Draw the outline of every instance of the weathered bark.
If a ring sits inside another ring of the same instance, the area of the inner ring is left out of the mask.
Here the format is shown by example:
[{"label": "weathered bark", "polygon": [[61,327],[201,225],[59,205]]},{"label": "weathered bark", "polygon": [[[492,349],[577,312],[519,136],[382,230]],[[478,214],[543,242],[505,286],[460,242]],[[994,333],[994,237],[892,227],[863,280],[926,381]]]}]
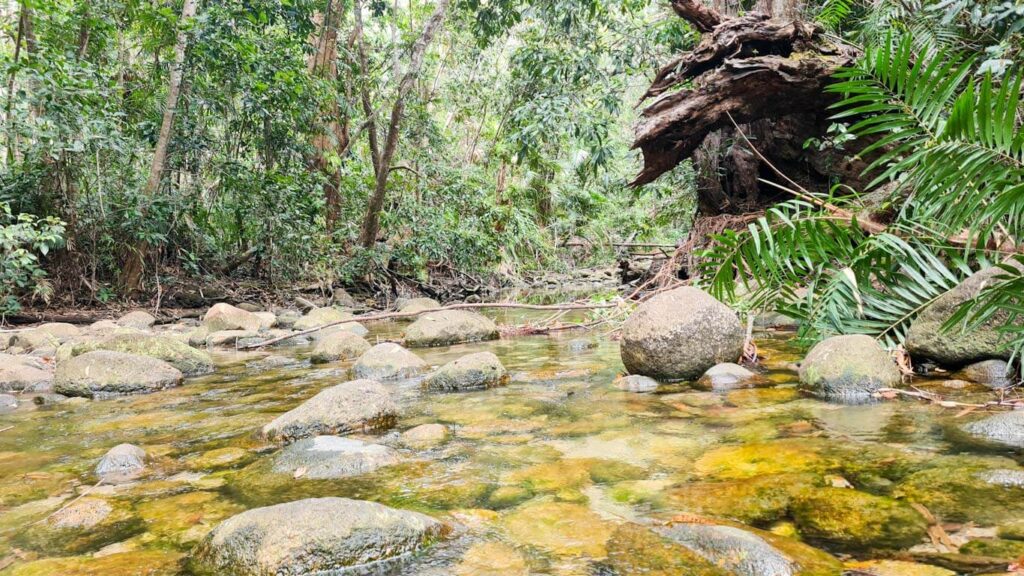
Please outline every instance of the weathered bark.
[{"label": "weathered bark", "polygon": [[[807,138],[821,135],[827,125],[827,105],[833,101],[823,90],[838,67],[850,64],[857,54],[853,48],[827,40],[816,25],[795,20],[776,20],[763,13],[754,12],[731,18],[694,0],[672,0],[674,12],[705,33],[695,50],[674,58],[658,72],[644,98],[656,98],[642,112],[633,146],[643,152],[644,166],[633,185],[649,183],[687,158],[694,158],[698,169],[698,204],[703,214],[740,213],[766,205],[777,198],[778,191],[763,193],[757,179],[769,174],[765,164],[732,131],[733,118],[772,162],[807,178],[809,184],[828,181],[827,174],[817,173],[826,164],[809,158],[802,145]],[[788,15],[796,11],[794,2],[763,0],[758,4]]]},{"label": "weathered bark", "polygon": [[400,127],[405,105],[405,98],[413,87],[421,68],[426,50],[444,20],[450,0],[438,0],[435,10],[425,25],[422,33],[413,46],[408,69],[402,77],[397,88],[384,146],[381,151],[375,187],[370,199],[360,232],[359,244],[365,248],[373,246],[379,230],[379,218],[386,195],[388,178],[392,159],[397,148]]},{"label": "weathered bark", "polygon": [[[347,115],[342,119],[336,97],[331,99],[321,112],[327,119],[324,130],[316,135],[313,140],[313,166],[326,177],[324,193],[326,208],[326,227],[329,232],[334,230],[340,214],[341,204],[340,190],[341,180],[340,168],[331,166],[330,157],[332,151],[336,156],[349,145],[349,125]],[[310,74],[333,83],[337,81],[338,71],[336,58],[338,33],[342,21],[344,0],[329,0],[325,13],[321,18],[319,34],[313,35],[314,49],[308,64]]]},{"label": "weathered bark", "polygon": [[[163,114],[161,127],[156,145],[149,175],[144,191],[144,196],[147,202],[156,195],[159,190],[170,140],[172,136],[175,116],[182,85],[183,73],[188,36],[184,24],[196,15],[197,0],[184,0],[174,49],[175,57],[169,73],[168,91]],[[121,279],[122,288],[129,293],[137,291],[141,285],[145,259],[151,248],[144,243],[128,249],[122,270]],[[143,205],[141,213],[145,214],[147,206]]]}]

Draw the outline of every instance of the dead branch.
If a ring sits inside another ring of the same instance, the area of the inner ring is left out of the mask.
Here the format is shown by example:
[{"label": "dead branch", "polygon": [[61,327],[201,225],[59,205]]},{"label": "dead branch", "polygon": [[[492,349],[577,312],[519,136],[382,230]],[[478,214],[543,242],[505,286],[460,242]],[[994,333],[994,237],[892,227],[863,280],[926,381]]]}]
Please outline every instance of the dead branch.
[{"label": "dead branch", "polygon": [[877,399],[893,399],[900,395],[926,401],[944,408],[964,408],[971,409],[958,414],[958,416],[972,412],[978,409],[1016,409],[1020,407],[1020,402],[1002,399],[983,403],[966,403],[948,400],[937,394],[919,390],[905,390],[893,388],[881,388],[871,395]]}]

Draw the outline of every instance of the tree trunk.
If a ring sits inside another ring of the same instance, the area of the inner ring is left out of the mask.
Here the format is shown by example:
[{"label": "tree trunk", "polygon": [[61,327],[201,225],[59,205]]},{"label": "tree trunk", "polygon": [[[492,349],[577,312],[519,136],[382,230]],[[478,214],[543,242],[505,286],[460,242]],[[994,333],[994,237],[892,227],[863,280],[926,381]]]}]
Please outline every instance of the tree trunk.
[{"label": "tree trunk", "polygon": [[426,50],[436,33],[443,23],[450,0],[438,0],[435,10],[425,25],[422,33],[413,46],[408,69],[402,77],[397,89],[384,146],[381,152],[375,187],[370,199],[360,232],[359,244],[365,248],[373,247],[379,230],[379,218],[385,199],[391,163],[397,147],[401,121],[403,116],[406,96],[413,87],[421,68]]},{"label": "tree trunk", "polygon": [[[335,156],[348,147],[349,133],[349,125],[347,115],[339,121],[341,116],[336,98],[331,98],[330,102],[321,112],[329,119],[323,131],[313,138],[314,155],[311,164],[326,177],[325,189],[326,221],[327,232],[333,232],[340,214],[341,202],[340,193],[341,173],[339,168],[331,166],[330,154],[334,152]],[[322,17],[319,34],[313,35],[314,50],[308,64],[310,74],[334,84],[337,80],[338,70],[336,58],[338,33],[342,20],[344,1],[340,0],[328,0],[326,12]]]},{"label": "tree trunk", "polygon": [[[170,70],[167,96],[160,130],[148,179],[144,191],[145,202],[149,202],[158,193],[167,156],[168,145],[172,135],[175,115],[182,84],[183,70],[188,37],[185,23],[196,15],[197,0],[184,0],[174,49],[175,58]],[[145,258],[151,250],[145,242],[139,245],[130,249],[122,271],[122,288],[129,293],[137,291],[141,286]],[[141,211],[144,217],[148,207],[144,204]]]},{"label": "tree trunk", "polygon": [[354,7],[358,54],[361,79],[360,88],[360,98],[363,110],[366,117],[365,123],[371,160],[375,178],[380,176],[380,150],[378,140],[378,133],[375,115],[370,96],[368,83],[369,79],[369,69],[366,51],[363,25],[361,4],[360,0],[355,0]]},{"label": "tree trunk", "polygon": [[769,161],[813,188],[827,187],[831,178],[843,172],[844,163],[813,158],[817,151],[803,149],[803,141],[822,134],[828,124],[830,96],[822,92],[836,68],[851,63],[857,52],[850,47],[827,39],[814,24],[791,19],[800,11],[796,0],[759,0],[756,8],[767,11],[729,17],[736,8],[726,0],[714,0],[712,8],[696,0],[671,0],[674,11],[704,34],[696,49],[674,59],[660,70],[644,98],[656,98],[643,112],[633,146],[644,151],[644,168],[633,184],[648,183],[691,156],[698,172],[698,205],[703,215],[736,214],[758,210],[779,199],[779,190],[760,186],[759,178],[775,177],[734,128],[734,120]]}]

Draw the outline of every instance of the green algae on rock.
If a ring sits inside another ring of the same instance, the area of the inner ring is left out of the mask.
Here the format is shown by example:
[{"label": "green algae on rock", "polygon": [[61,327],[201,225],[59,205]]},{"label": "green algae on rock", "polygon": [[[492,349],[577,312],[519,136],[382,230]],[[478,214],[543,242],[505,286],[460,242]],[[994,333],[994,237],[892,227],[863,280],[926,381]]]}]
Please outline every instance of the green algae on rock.
[{"label": "green algae on rock", "polygon": [[633,524],[625,524],[615,529],[607,543],[608,565],[618,574],[642,574],[646,576],[732,576],[731,572],[722,567],[711,562],[688,548],[644,527]]},{"label": "green algae on rock", "polygon": [[502,522],[503,529],[513,541],[528,546],[534,547],[556,556],[583,556],[599,560],[607,555],[605,545],[613,531],[614,527],[586,507],[577,504],[561,502],[537,502],[526,504],[512,511]]},{"label": "green algae on rock", "polygon": [[922,541],[927,534],[928,522],[915,509],[905,502],[843,488],[817,488],[804,492],[796,497],[791,507],[794,520],[801,533],[808,538],[826,543],[839,549],[857,552],[869,550],[884,550],[908,548]]},{"label": "green algae on rock", "polygon": [[688,513],[725,518],[749,524],[763,525],[785,517],[792,500],[800,493],[814,486],[818,480],[816,476],[808,474],[777,474],[730,481],[686,483],[671,489],[666,499],[673,509]]}]

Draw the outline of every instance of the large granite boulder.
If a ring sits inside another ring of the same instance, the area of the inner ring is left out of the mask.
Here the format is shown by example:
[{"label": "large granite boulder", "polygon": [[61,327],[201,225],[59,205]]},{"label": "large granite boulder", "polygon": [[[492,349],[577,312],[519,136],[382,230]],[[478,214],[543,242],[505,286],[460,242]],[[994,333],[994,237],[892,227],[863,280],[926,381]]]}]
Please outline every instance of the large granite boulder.
[{"label": "large granite boulder", "polygon": [[813,347],[801,364],[799,372],[801,386],[821,398],[837,402],[862,403],[871,401],[875,392],[881,388],[895,388],[901,383],[901,373],[890,355],[869,335],[844,335],[827,338]]},{"label": "large granite boulder", "polygon": [[1012,386],[1016,382],[1015,371],[1005,360],[991,359],[973,363],[965,367],[953,376],[954,377],[981,384],[993,389],[1000,389]]},{"label": "large granite boulder", "polygon": [[256,314],[231,305],[226,303],[217,303],[209,309],[203,319],[203,324],[212,332],[227,330],[240,330],[257,331],[261,328],[263,321]]},{"label": "large granite boulder", "polygon": [[377,381],[363,379],[343,383],[322,391],[294,409],[281,415],[263,428],[262,432],[265,437],[288,442],[312,436],[346,434],[357,431],[384,430],[395,425],[399,411],[390,391]]},{"label": "large granite boulder", "polygon": [[386,446],[338,436],[316,436],[298,441],[286,447],[275,460],[273,466],[274,472],[291,474],[297,478],[320,479],[333,479],[354,476],[371,472],[379,468],[399,463],[400,457],[396,451]]},{"label": "large granite boulder", "polygon": [[119,395],[145,393],[153,392],[180,385],[183,379],[183,374],[170,364],[159,359],[105,350],[98,350],[73,357],[58,364],[54,381],[54,392],[68,396],[77,396],[91,398],[103,398]]},{"label": "large granite boulder", "polygon": [[745,332],[735,312],[703,291],[693,287],[683,287],[660,294],[640,305],[623,326],[620,352],[623,362],[630,373],[645,375],[663,381],[693,380],[701,376],[706,370],[719,363],[736,361],[742,355]]},{"label": "large granite boulder", "polygon": [[416,347],[444,346],[454,344],[498,339],[499,335],[497,326],[488,318],[476,313],[464,310],[440,310],[421,314],[405,331],[404,338],[406,345]]},{"label": "large granite boulder", "polygon": [[52,389],[54,376],[52,371],[37,357],[21,355],[13,355],[0,353],[0,391],[48,392]]},{"label": "large granite boulder", "polygon": [[130,332],[132,333],[118,333],[105,337],[70,342],[62,346],[58,352],[58,362],[92,351],[104,350],[149,357],[165,361],[179,370],[186,376],[195,376],[209,373],[214,370],[214,364],[211,356],[207,352],[193,348],[186,341],[172,336]]},{"label": "large granite boulder", "polygon": [[496,355],[490,352],[481,352],[464,356],[443,366],[426,378],[422,384],[423,389],[434,392],[452,392],[485,389],[502,385],[509,379],[504,367]]},{"label": "large granite boulder", "polygon": [[353,318],[352,313],[331,307],[313,308],[294,323],[293,329],[298,330],[305,330]]},{"label": "large granite boulder", "polygon": [[422,297],[423,298],[401,299],[396,302],[397,310],[402,313],[417,313],[426,311],[439,309],[442,305],[434,299]]},{"label": "large granite boulder", "polygon": [[370,343],[360,336],[346,330],[336,330],[317,338],[315,346],[309,361],[315,363],[326,363],[341,360],[351,360],[359,357],[371,348]]},{"label": "large granite boulder", "polygon": [[353,373],[358,378],[366,378],[382,380],[409,378],[424,373],[428,368],[427,363],[415,354],[396,343],[382,343],[374,346],[361,355],[353,367]]},{"label": "large granite boulder", "polygon": [[998,282],[997,277],[1007,273],[999,267],[990,267],[977,272],[927,306],[912,322],[905,340],[905,349],[916,359],[928,359],[947,366],[958,366],[984,359],[1008,359],[1011,353],[1005,346],[1008,336],[998,328],[1006,324],[1008,318],[1006,314],[998,314],[977,329],[965,334],[961,328],[955,327],[946,332],[941,329],[962,304],[975,297],[987,286]]},{"label": "large granite boulder", "polygon": [[423,514],[394,509],[377,503],[333,497],[309,499],[249,510],[222,522],[197,547],[192,556],[191,571],[200,576],[292,576],[320,574],[362,573],[371,569],[382,572],[391,569],[412,553],[430,545],[445,535],[447,526]]}]

